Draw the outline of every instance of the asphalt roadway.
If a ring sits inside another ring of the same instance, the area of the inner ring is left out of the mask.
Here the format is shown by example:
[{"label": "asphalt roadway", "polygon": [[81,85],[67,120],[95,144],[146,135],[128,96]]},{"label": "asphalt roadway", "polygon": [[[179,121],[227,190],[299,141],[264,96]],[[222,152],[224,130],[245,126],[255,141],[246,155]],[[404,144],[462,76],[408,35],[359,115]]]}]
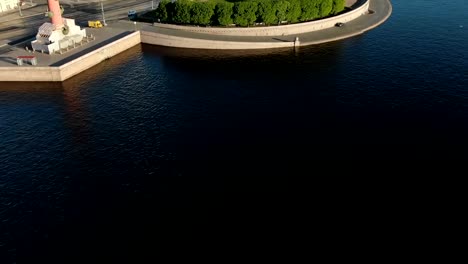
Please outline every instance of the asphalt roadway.
[{"label": "asphalt roadway", "polygon": [[[10,12],[0,13],[0,47],[24,38],[28,36],[32,37],[37,33],[37,29],[45,22],[49,22],[51,20],[44,15],[47,10],[47,0],[25,0],[25,3],[21,10],[21,15],[18,9]],[[64,17],[74,18],[79,26],[86,26],[88,20],[103,20],[100,0],[60,0],[60,4],[64,6]],[[104,17],[107,23],[123,19],[127,19],[127,12],[132,9],[138,11],[151,10],[152,7],[156,7],[160,0],[103,0]]]}]

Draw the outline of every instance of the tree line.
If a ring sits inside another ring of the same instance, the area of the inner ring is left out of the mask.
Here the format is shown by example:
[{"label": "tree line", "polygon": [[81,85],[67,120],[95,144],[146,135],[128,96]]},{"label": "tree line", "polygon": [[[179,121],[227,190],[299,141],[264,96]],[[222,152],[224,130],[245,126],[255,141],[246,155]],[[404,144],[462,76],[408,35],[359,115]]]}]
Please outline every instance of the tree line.
[{"label": "tree line", "polygon": [[260,23],[264,25],[269,25],[280,24],[285,22],[290,23],[304,22],[335,15],[343,11],[345,7],[345,0],[254,0],[233,2],[210,0],[202,2],[187,0],[176,0],[174,3],[169,0],[162,0],[157,8],[154,12],[154,16],[157,21],[165,23],[181,24],[200,25],[228,26],[235,25],[246,27]]}]

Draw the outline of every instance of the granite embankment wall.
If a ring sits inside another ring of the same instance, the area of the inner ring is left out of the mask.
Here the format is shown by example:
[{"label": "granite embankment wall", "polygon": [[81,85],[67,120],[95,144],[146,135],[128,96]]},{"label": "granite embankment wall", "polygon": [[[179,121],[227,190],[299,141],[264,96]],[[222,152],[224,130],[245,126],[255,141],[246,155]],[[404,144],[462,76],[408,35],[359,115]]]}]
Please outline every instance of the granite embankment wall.
[{"label": "granite embankment wall", "polygon": [[157,33],[146,31],[141,31],[141,39],[142,43],[147,44],[165,46],[183,48],[206,49],[222,49],[226,50],[231,49],[266,49],[271,48],[294,47],[295,43],[293,41],[287,42],[248,42],[220,40],[213,40],[199,39],[184,37],[174,36]]},{"label": "granite embankment wall", "polygon": [[345,23],[355,19],[366,13],[369,8],[369,0],[360,0],[354,5],[354,9],[350,11],[334,17],[308,22],[295,24],[274,26],[269,26],[242,28],[217,28],[205,27],[183,26],[167,24],[155,23],[155,27],[179,30],[214,35],[237,36],[273,36],[290,35],[311,32],[328,28],[334,27],[336,23],[341,22]]},{"label": "granite embankment wall", "polygon": [[91,67],[96,65],[103,61],[112,57],[128,49],[141,43],[140,32],[134,32],[113,42],[84,55],[74,60],[63,65],[59,66],[61,74],[61,79],[64,80],[69,78],[90,68]]},{"label": "granite embankment wall", "polygon": [[140,32],[134,32],[128,35],[106,45],[77,58],[69,62],[59,66],[37,66],[25,68],[16,66],[12,67],[1,67],[0,74],[0,81],[63,81],[92,67],[107,59],[108,59],[132,47],[141,43]]},{"label": "granite embankment wall", "polygon": [[38,81],[61,81],[61,76],[59,67],[48,67],[50,66],[40,67],[36,66],[28,68],[16,66],[17,67],[0,67],[0,81],[17,81],[21,82]]}]

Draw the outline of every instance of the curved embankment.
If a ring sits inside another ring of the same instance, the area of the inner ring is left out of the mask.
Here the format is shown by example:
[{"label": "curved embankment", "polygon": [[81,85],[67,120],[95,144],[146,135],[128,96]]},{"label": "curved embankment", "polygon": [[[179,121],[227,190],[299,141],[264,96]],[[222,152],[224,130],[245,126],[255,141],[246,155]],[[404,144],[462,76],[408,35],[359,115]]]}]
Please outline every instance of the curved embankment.
[{"label": "curved embankment", "polygon": [[[25,74],[25,68],[16,66],[0,67],[0,81],[63,81],[129,48],[142,43],[173,47],[207,49],[266,49],[309,45],[337,40],[357,35],[376,27],[384,22],[390,15],[392,11],[390,0],[362,0],[369,4],[369,11],[353,20],[346,23],[345,27],[335,27],[299,34],[293,34],[281,36],[240,36],[209,34],[204,34],[180,30],[161,28],[142,24],[140,30],[129,34],[65,63],[55,66],[38,66],[27,67],[27,74]],[[127,24],[122,27],[127,32],[132,29],[136,29],[136,24]],[[294,41],[297,37],[301,41]]]},{"label": "curved embankment", "polygon": [[[392,11],[390,0],[361,0],[354,6],[354,10],[338,16],[322,20],[290,25],[252,28],[202,28],[190,26],[182,26],[155,24],[155,26],[147,26],[141,29],[141,35],[142,43],[164,46],[184,48],[211,49],[255,49],[278,48],[301,46],[316,44],[339,40],[361,34],[383,23],[390,15]],[[337,29],[334,25],[338,22],[346,22],[345,26]],[[300,41],[295,41],[297,37]]]},{"label": "curved embankment", "polygon": [[353,20],[367,13],[369,6],[369,0],[358,0],[356,4],[354,4],[352,10],[339,15],[324,19],[308,22],[285,25],[250,27],[206,27],[184,26],[169,24],[153,23],[156,28],[177,30],[212,35],[235,36],[280,36],[300,34],[321,30],[334,27],[336,23],[340,22],[345,23]]},{"label": "curved embankment", "polygon": [[[392,15],[393,9],[390,0],[370,0],[370,5],[369,9],[368,14],[354,21],[356,25],[349,32],[345,32],[334,37],[328,37],[322,39],[318,37],[316,39],[312,38],[307,38],[303,39],[301,45],[305,46],[308,45],[312,45],[335,41],[348,38],[362,34],[377,27],[382,24]],[[360,20],[367,19],[369,17],[368,23],[361,22]]]}]

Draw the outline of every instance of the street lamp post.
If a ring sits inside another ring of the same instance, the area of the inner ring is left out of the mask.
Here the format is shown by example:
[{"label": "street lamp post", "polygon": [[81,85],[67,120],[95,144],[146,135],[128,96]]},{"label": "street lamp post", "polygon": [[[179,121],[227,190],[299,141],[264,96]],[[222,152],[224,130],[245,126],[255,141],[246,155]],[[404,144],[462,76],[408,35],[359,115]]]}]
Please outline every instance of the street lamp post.
[{"label": "street lamp post", "polygon": [[152,0],[151,3],[152,5],[151,9],[154,10],[154,0]]},{"label": "street lamp post", "polygon": [[18,2],[19,15],[22,17],[23,16],[21,8],[21,5],[22,1],[20,0]]},{"label": "street lamp post", "polygon": [[107,26],[105,18],[103,5],[102,0],[100,1],[102,14],[103,22],[104,26]]}]

